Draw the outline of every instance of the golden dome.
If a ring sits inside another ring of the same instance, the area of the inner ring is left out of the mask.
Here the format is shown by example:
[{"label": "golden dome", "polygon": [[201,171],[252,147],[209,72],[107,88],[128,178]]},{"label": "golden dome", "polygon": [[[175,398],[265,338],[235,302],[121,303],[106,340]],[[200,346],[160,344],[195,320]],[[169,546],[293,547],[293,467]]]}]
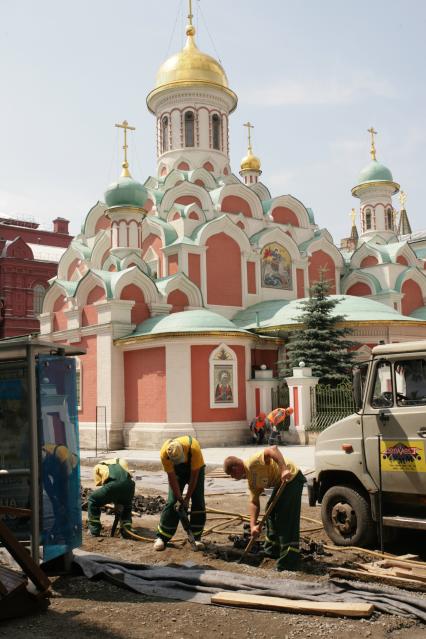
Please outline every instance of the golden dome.
[{"label": "golden dome", "polygon": [[259,172],[261,169],[261,164],[260,159],[253,154],[250,148],[249,148],[247,156],[242,159],[240,167],[241,171],[254,171]]},{"label": "golden dome", "polygon": [[149,107],[150,98],[157,94],[161,91],[176,86],[184,86],[201,84],[215,86],[222,88],[233,98],[234,104],[231,110],[235,109],[237,102],[237,97],[229,88],[226,74],[219,62],[209,55],[202,52],[198,49],[194,39],[195,31],[195,27],[190,23],[186,29],[187,40],[183,49],[166,60],[160,67],[157,73],[155,89],[149,95],[147,99]]}]

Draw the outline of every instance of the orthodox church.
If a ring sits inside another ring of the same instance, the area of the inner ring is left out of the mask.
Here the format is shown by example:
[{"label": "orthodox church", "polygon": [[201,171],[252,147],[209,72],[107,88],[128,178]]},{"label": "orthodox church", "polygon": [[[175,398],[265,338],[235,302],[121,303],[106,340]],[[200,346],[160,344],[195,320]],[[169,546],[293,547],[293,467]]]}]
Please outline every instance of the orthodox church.
[{"label": "orthodox church", "polygon": [[237,106],[237,96],[229,86],[226,73],[218,61],[198,49],[190,11],[184,49],[164,62],[158,72],[155,87],[147,97],[147,107],[156,119],[157,173],[142,184],[131,176],[127,159],[127,137],[132,128],[123,121],[124,155],[121,177],[107,188],[104,199],[89,210],[80,231],[60,259],[57,276],[51,280],[40,317],[42,337],[80,347],[87,352],[78,360],[80,437],[82,447],[93,447],[97,425],[103,427],[110,448],[158,447],[167,438],[186,433],[196,436],[203,445],[237,444],[247,440],[247,420],[271,406],[271,390],[277,386],[277,361],[285,356],[286,335],[297,328],[298,302],[325,270],[333,294],[341,300],[335,311],[346,316],[363,359],[378,341],[402,341],[426,336],[426,234],[412,235],[404,205],[397,219],[392,199],[400,190],[389,169],[377,161],[373,128],[370,164],[362,171],[351,193],[360,200],[360,232],[356,227],[354,214],[351,234],[338,249],[329,231],[318,226],[312,210],[292,195],[273,196],[261,179],[261,162],[253,153],[250,126],[247,122],[248,148],[237,177],[231,170],[229,159],[230,116]]}]

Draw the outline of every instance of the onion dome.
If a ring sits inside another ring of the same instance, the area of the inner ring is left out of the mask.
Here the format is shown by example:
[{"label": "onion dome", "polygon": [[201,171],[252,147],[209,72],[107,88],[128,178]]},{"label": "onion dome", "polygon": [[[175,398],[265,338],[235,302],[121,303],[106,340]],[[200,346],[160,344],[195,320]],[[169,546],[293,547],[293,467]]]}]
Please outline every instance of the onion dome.
[{"label": "onion dome", "polygon": [[261,168],[261,163],[259,158],[254,155],[250,148],[248,154],[242,159],[240,167],[241,171],[253,171],[260,172]]},{"label": "onion dome", "polygon": [[376,160],[373,160],[360,172],[358,180],[358,184],[362,184],[367,182],[371,182],[384,181],[393,182],[393,177],[391,171],[387,167],[380,163]]},{"label": "onion dome", "polygon": [[148,196],[147,189],[139,182],[133,179],[128,169],[128,162],[122,162],[123,170],[121,175],[117,181],[110,184],[105,193],[104,197],[108,208],[125,206],[143,208]]},{"label": "onion dome", "polygon": [[233,100],[231,111],[235,109],[237,104],[237,96],[229,88],[227,76],[221,64],[211,56],[200,51],[195,42],[195,28],[190,22],[186,28],[187,41],[183,49],[166,60],[160,67],[157,73],[156,84],[154,89],[147,97],[148,108],[152,111],[151,100],[161,92],[171,88],[198,85],[217,87],[225,91]]}]

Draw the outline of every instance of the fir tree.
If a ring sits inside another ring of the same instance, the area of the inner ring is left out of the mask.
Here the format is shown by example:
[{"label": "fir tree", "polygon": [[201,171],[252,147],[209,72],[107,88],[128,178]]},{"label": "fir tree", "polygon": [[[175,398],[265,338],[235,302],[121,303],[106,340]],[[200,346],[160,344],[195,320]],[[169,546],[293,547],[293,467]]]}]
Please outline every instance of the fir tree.
[{"label": "fir tree", "polygon": [[320,378],[320,383],[328,384],[335,386],[348,378],[353,361],[353,353],[352,349],[355,343],[344,338],[353,332],[347,328],[336,326],[345,319],[345,315],[336,315],[332,314],[334,308],[339,304],[339,299],[328,297],[330,285],[321,274],[321,279],[312,286],[309,299],[300,302],[301,314],[295,318],[297,322],[303,325],[302,329],[292,332],[288,346],[287,374],[292,375],[292,367],[298,367],[301,361],[305,362],[306,366],[312,367],[312,375]]}]

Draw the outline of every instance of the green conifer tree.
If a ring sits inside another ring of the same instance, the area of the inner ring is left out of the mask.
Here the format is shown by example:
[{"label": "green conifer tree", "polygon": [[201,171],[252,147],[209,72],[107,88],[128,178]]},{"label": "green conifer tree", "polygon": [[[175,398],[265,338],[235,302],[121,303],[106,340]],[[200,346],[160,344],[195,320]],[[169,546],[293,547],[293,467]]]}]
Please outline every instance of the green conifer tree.
[{"label": "green conifer tree", "polygon": [[304,326],[300,329],[292,332],[287,348],[288,356],[286,370],[286,375],[292,375],[292,369],[298,366],[302,360],[306,366],[311,367],[313,376],[320,378],[320,383],[329,384],[334,386],[348,379],[353,361],[353,347],[355,343],[345,338],[353,332],[348,328],[336,326],[345,319],[345,315],[334,315],[333,310],[339,303],[339,299],[332,298],[328,295],[330,286],[321,273],[321,279],[311,286],[309,299],[300,302],[301,314],[294,319]]}]

